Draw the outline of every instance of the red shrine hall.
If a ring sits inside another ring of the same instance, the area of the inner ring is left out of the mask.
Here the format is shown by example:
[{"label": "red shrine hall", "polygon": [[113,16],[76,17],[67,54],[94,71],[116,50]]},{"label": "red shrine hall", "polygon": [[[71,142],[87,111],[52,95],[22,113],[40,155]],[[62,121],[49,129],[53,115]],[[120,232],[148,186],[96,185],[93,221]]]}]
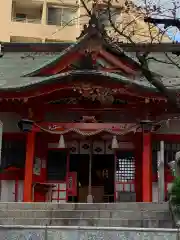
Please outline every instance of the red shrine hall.
[{"label": "red shrine hall", "polygon": [[[150,84],[146,80],[141,73],[140,67],[134,57],[130,57],[133,52],[132,46],[127,44],[123,45],[127,51],[127,55],[113,47],[110,43],[103,41],[99,33],[92,29],[80,37],[75,44],[4,44],[4,55],[0,60],[0,66],[6,80],[0,87],[2,144],[1,169],[1,201],[48,202],[100,202],[140,201],[147,202],[158,201],[158,154],[160,154],[163,168],[160,175],[164,180],[164,201],[166,197],[167,188],[173,178],[167,162],[173,160],[175,152],[179,151],[180,135],[172,133],[169,129],[178,130],[176,121],[171,121],[169,127],[160,123],[167,111],[173,116],[176,112],[171,107],[164,96]],[[160,45],[153,47],[157,51]],[[144,47],[138,44],[139,49]]]}]

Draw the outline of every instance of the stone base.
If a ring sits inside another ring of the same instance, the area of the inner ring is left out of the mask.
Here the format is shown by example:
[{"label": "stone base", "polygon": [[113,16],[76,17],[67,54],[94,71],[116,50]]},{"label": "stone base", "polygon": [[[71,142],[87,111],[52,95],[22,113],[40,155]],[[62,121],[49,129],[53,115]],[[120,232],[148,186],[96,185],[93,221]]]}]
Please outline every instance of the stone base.
[{"label": "stone base", "polygon": [[88,195],[87,198],[87,203],[93,203],[93,196],[92,195]]}]

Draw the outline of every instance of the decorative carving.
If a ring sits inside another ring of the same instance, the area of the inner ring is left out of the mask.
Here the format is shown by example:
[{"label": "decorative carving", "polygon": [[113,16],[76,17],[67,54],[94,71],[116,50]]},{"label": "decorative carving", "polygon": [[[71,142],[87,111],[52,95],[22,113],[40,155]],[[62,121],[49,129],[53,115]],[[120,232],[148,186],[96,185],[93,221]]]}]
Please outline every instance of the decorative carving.
[{"label": "decorative carving", "polygon": [[90,152],[90,145],[88,141],[82,141],[84,142],[80,142],[80,154],[89,154]]},{"label": "decorative carving", "polygon": [[91,54],[92,58],[94,54],[97,55],[102,48],[102,42],[98,40],[90,39],[92,40],[90,40],[86,43],[84,45],[80,51],[86,54],[88,53]]},{"label": "decorative carving", "polygon": [[102,141],[94,141],[93,144],[93,154],[104,154],[105,152],[105,143]]},{"label": "decorative carving", "polygon": [[101,86],[93,86],[90,84],[81,84],[83,85],[74,86],[73,91],[78,92],[81,96],[94,102],[94,101],[98,101],[103,104],[112,104],[114,100],[114,89],[106,88],[105,88]]},{"label": "decorative carving", "polygon": [[81,122],[86,123],[96,123],[97,121],[95,118],[95,116],[84,116],[83,115],[82,120]]},{"label": "decorative carving", "polygon": [[77,98],[69,97],[67,98],[62,98],[54,100],[48,102],[48,104],[77,104],[78,103],[78,99]]}]

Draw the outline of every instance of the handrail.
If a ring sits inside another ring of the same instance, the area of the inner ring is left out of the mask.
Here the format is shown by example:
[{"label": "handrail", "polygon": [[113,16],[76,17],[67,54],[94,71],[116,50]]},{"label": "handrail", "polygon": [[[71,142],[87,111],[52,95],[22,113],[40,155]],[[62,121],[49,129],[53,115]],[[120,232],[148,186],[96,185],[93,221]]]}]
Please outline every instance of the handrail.
[{"label": "handrail", "polygon": [[163,233],[169,232],[174,233],[179,232],[179,229],[177,228],[148,228],[130,227],[107,227],[89,226],[50,226],[46,225],[42,226],[32,225],[0,225],[0,229],[14,229],[18,230],[25,229],[45,229],[64,230],[95,230],[114,231],[125,231],[146,232],[165,232]]},{"label": "handrail", "polygon": [[[12,18],[12,21],[15,22],[26,23],[41,24],[41,19],[35,19],[23,18],[19,18],[16,17]],[[58,23],[55,24],[54,22],[48,21],[47,22],[46,26],[47,25],[61,26],[65,26],[65,25],[69,26],[73,26],[77,24],[77,19],[72,19],[72,21],[70,21],[67,25],[67,23],[62,21]]]},{"label": "handrail", "polygon": [[12,21],[16,22],[29,23],[35,23],[40,24],[41,23],[41,19],[35,19],[23,18],[19,18],[16,17],[12,18]]}]

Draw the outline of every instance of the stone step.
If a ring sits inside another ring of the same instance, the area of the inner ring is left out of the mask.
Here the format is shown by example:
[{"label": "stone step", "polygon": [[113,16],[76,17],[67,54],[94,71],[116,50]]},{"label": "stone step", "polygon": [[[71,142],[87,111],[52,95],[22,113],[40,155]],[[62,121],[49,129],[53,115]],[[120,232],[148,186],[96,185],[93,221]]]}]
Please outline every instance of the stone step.
[{"label": "stone step", "polygon": [[145,211],[123,210],[92,210],[54,210],[56,209],[50,210],[22,210],[13,209],[15,210],[11,210],[7,209],[9,210],[0,210],[0,218],[8,218],[6,217],[13,218],[80,218],[98,218],[127,219],[137,220],[146,219],[159,219],[161,220],[170,218],[170,214],[169,211],[151,211],[149,210]]},{"label": "stone step", "polygon": [[168,203],[159,204],[149,203],[130,203],[96,204],[70,204],[72,203],[65,204],[43,203],[0,203],[0,224],[15,225],[35,225],[80,226],[88,226],[129,227],[159,227],[170,228],[172,227],[172,223],[170,214],[168,210]]},{"label": "stone step", "polygon": [[105,203],[100,204],[96,203],[91,204],[85,203],[67,203],[63,204],[53,203],[47,202],[49,203],[9,203],[11,202],[5,203],[1,202],[0,205],[0,210],[5,210],[3,209],[9,210],[20,209],[24,210],[28,209],[53,210],[51,209],[66,210],[162,210],[160,211],[169,209],[168,208],[168,204],[167,202],[161,203],[147,203],[131,202],[113,203],[109,203],[105,204]]},{"label": "stone step", "polygon": [[0,220],[0,224],[3,225],[39,225],[43,226],[47,225],[58,226],[87,226],[108,227],[132,227],[153,228],[171,228],[173,223],[169,220],[163,221],[165,220],[142,220],[144,221],[138,220],[133,220],[113,219],[40,219],[36,218],[30,219],[23,218],[25,219],[20,219],[14,218],[16,219],[6,219]]}]

